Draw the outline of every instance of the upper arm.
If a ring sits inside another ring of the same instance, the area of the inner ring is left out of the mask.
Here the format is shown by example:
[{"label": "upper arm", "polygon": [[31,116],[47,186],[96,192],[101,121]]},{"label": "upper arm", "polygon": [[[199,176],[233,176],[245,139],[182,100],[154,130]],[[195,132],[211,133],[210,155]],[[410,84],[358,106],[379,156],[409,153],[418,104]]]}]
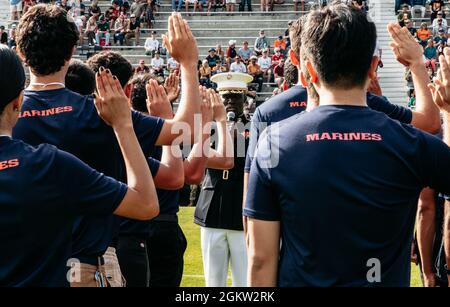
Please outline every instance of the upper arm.
[{"label": "upper arm", "polygon": [[445,194],[450,194],[450,149],[447,145],[437,138],[428,134],[423,134],[424,140],[424,156],[421,157],[420,162],[423,163],[422,169],[425,180],[425,185]]},{"label": "upper arm", "polygon": [[222,156],[214,149],[210,148],[208,157],[207,162],[207,168],[218,169],[225,170],[232,169],[234,166],[234,156],[232,157],[226,157]]},{"label": "upper arm", "polygon": [[145,156],[149,156],[153,151],[155,145],[161,136],[164,126],[166,126],[164,119],[158,117],[148,116],[132,110],[132,116],[134,129],[137,137],[142,148]]}]

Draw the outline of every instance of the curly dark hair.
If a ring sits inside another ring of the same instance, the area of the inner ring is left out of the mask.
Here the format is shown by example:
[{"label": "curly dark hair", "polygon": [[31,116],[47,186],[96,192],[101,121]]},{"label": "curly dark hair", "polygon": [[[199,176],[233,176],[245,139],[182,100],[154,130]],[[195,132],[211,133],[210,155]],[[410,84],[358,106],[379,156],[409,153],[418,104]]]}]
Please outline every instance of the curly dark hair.
[{"label": "curly dark hair", "polygon": [[29,66],[34,73],[45,76],[58,72],[72,56],[74,47],[76,46],[79,36],[77,28],[74,22],[69,20],[65,10],[54,5],[36,5],[28,10],[26,14],[21,19],[18,26],[16,37],[17,47],[19,51],[25,59],[25,63]]},{"label": "curly dark hair", "polygon": [[73,91],[82,95],[91,95],[95,90],[96,85],[95,74],[90,67],[86,64],[79,60],[72,60],[69,66],[65,79],[65,84],[67,88]]},{"label": "curly dark hair", "polygon": [[131,97],[130,95],[131,100],[132,108],[137,111],[144,113],[148,113],[146,101],[147,98],[146,87],[147,84],[150,80],[156,78],[152,74],[146,73],[148,74],[136,75],[131,81]]},{"label": "curly dark hair", "polygon": [[116,76],[120,82],[123,88],[125,87],[133,75],[133,68],[130,62],[119,53],[115,52],[108,51],[104,51],[95,55],[88,59],[87,63],[94,72],[98,72],[100,67],[103,67],[110,70],[112,74]]}]

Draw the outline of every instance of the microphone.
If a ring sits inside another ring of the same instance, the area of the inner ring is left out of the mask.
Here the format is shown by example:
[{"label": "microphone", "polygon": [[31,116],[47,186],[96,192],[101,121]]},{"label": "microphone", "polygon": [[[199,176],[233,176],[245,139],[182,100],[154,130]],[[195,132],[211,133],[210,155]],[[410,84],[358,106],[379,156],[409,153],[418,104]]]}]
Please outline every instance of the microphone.
[{"label": "microphone", "polygon": [[229,131],[231,131],[234,125],[235,119],[236,116],[234,112],[231,111],[227,113],[227,127]]}]

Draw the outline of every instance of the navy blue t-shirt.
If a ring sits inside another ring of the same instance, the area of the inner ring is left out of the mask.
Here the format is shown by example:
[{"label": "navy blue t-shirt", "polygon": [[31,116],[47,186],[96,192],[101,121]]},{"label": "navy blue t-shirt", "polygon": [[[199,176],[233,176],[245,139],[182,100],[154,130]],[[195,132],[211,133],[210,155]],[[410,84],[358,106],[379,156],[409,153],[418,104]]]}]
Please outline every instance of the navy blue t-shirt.
[{"label": "navy blue t-shirt", "polygon": [[[160,215],[166,214],[175,215],[179,210],[179,190],[172,190],[156,189],[160,208]],[[151,227],[151,221],[140,221],[124,218],[123,217],[120,226],[120,235],[133,235],[137,236],[146,237],[149,235]],[[157,146],[154,151],[152,155],[148,160],[153,176],[156,176],[160,164],[159,162],[162,156],[162,146]]]},{"label": "navy blue t-shirt", "polygon": [[[32,145],[47,143],[55,145],[60,149],[71,153],[95,169],[122,182],[126,182],[126,169],[120,149],[112,128],[99,117],[91,97],[79,95],[67,89],[58,89],[43,91],[26,91],[18,123],[13,131],[14,138],[20,139]],[[90,216],[80,217],[74,225],[73,240],[73,252],[72,257],[84,262],[96,261],[96,258],[104,253],[119,230],[119,218],[110,215],[108,216]],[[133,111],[132,116],[134,129],[145,155],[150,156],[163,125],[163,119],[143,115]]]},{"label": "navy blue t-shirt", "polygon": [[0,239],[2,243],[2,249],[0,253],[0,286],[69,286],[66,278],[67,260],[71,257],[72,243],[72,223],[78,215],[111,215],[125,197],[127,186],[96,171],[72,155],[59,150],[54,146],[45,144],[34,147],[5,136],[0,136]]},{"label": "navy blue t-shirt", "polygon": [[[246,159],[245,172],[249,172],[259,137],[266,127],[270,126],[272,123],[279,122],[292,116],[305,111],[307,104],[307,93],[306,89],[299,85],[297,85],[280,94],[273,97],[257,108],[252,118],[250,133],[250,139]],[[370,108],[384,113],[392,118],[408,124],[412,122],[412,111],[407,108],[390,103],[385,97],[378,96],[368,93],[367,96],[367,103]]]},{"label": "navy blue t-shirt", "polygon": [[[429,186],[439,191],[450,191],[450,148],[436,137],[391,119],[385,114],[364,107],[350,106],[321,106],[311,112],[297,115],[267,129],[260,138],[256,156],[250,171],[249,188],[244,215],[255,219],[281,222],[282,245],[280,257],[278,282],[280,286],[409,286],[410,276],[410,250],[419,193],[424,187]],[[381,262],[381,283],[370,284],[366,276],[373,265],[369,263],[374,258]]]}]

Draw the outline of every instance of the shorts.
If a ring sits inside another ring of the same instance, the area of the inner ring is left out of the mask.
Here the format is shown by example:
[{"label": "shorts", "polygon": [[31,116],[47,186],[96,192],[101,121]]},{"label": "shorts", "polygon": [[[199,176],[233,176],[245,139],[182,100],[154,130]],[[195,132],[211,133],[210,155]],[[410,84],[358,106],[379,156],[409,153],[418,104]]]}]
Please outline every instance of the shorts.
[{"label": "shorts", "polygon": [[236,4],[236,0],[226,0],[226,4]]},{"label": "shorts", "polygon": [[14,5],[10,5],[10,9],[11,13],[21,12],[22,10],[22,1],[20,2],[19,3]]}]

